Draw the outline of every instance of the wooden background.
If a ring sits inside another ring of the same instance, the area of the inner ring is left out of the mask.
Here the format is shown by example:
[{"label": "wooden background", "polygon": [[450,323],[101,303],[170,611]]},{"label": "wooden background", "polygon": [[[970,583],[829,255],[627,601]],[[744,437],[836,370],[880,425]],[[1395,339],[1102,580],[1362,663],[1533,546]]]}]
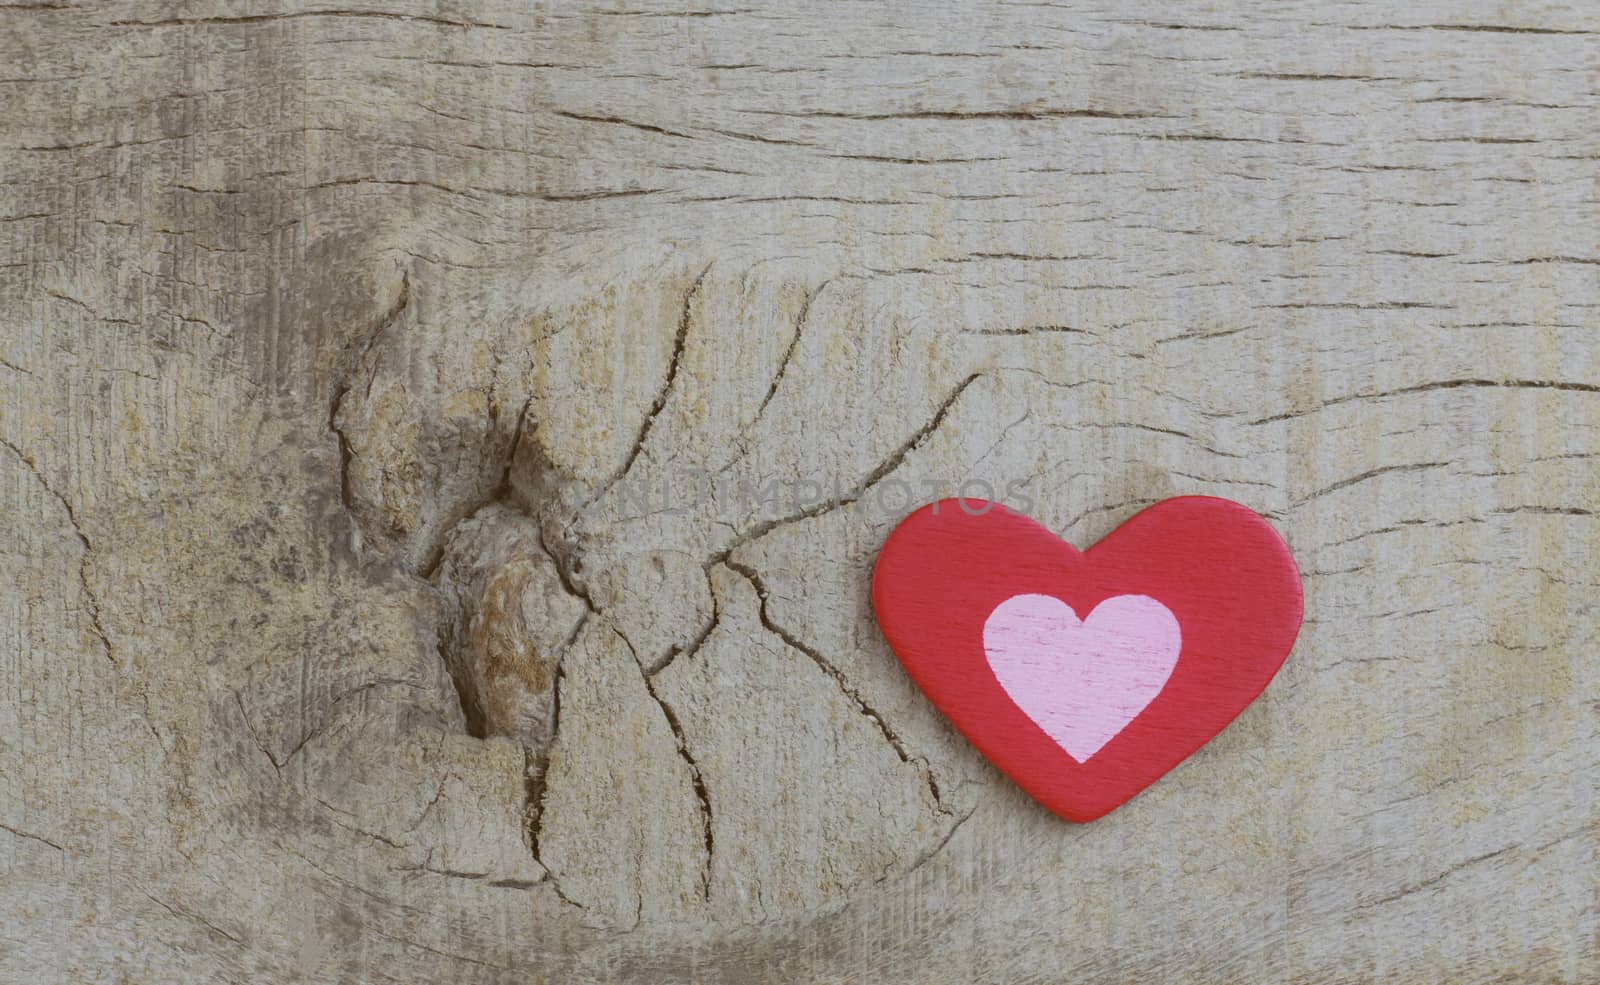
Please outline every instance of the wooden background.
[{"label": "wooden background", "polygon": [[[1239,2],[546,3],[25,1],[0,7],[0,974],[5,982],[577,982],[1600,981],[1596,878],[1600,391],[1600,9],[1577,1]],[[1270,516],[1305,571],[1307,625],[1278,680],[1221,738],[1122,810],[1088,827],[1058,822],[987,765],[915,692],[872,624],[866,578],[901,493],[970,478],[1019,486],[1039,519],[1084,546],[1151,501],[1183,492],[1228,495]],[[699,472],[734,490],[839,484],[845,503],[659,491],[660,481]]]}]

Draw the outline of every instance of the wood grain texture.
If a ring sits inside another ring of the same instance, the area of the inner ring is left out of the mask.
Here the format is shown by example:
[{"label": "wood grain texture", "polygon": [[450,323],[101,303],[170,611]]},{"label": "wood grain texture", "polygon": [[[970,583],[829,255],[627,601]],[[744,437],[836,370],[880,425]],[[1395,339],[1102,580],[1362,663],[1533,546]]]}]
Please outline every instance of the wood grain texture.
[{"label": "wood grain texture", "polygon": [[[0,981],[334,982],[1551,981],[1600,980],[1596,879],[1600,399],[1600,16],[1574,2],[1489,2],[594,4],[85,0],[0,6]],[[866,590],[875,552],[902,511],[973,477],[1027,491],[1036,517],[1074,543],[1091,544],[1147,503],[1185,493],[1245,501],[1285,534],[1306,577],[1306,627],[1275,685],[1214,742],[1122,810],[1088,827],[1064,825],[990,768],[917,693],[874,628]]]}]

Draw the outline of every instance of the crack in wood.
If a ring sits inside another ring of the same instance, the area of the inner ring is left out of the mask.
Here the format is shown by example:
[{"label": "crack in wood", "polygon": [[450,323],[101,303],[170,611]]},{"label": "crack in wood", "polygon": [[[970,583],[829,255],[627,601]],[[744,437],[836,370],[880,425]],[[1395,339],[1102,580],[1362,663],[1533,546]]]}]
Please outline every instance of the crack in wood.
[{"label": "crack in wood", "polygon": [[1547,390],[1584,393],[1600,393],[1600,384],[1594,384],[1555,380],[1521,379],[1461,378],[1424,383],[1381,391],[1358,393],[1322,400],[1316,405],[1303,409],[1289,411],[1244,422],[1249,426],[1253,426],[1296,419],[1332,407],[1348,403],[1450,389],[1516,389]]},{"label": "crack in wood", "polygon": [[829,278],[809,292],[796,316],[790,340],[771,379],[767,390],[750,421],[740,429],[734,441],[738,446],[738,453],[716,473],[717,478],[723,475],[748,454],[749,435],[755,430],[775,396],[797,350],[813,304],[821,294],[837,278]]},{"label": "crack in wood", "polygon": [[115,666],[119,666],[117,654],[103,623],[101,602],[90,581],[90,569],[94,549],[82,526],[70,501],[47,481],[35,460],[19,447],[8,440],[0,438],[0,444],[12,453],[31,473],[41,488],[61,506],[81,548],[78,570],[78,580],[87,604],[91,632],[99,642],[107,659]]},{"label": "crack in wood", "polygon": [[810,507],[759,523],[736,535],[733,541],[707,558],[706,564],[725,562],[734,551],[769,534],[779,528],[819,516],[856,503],[892,472],[938,428],[956,403],[972,384],[986,374],[976,371],[959,383],[939,405],[929,421],[915,431],[864,477],[852,495],[835,499],[826,499]]},{"label": "crack in wood", "polygon": [[708,593],[712,602],[712,613],[710,617],[694,638],[684,645],[675,645],[669,648],[662,658],[651,665],[646,672],[649,677],[653,679],[675,662],[678,657],[692,657],[703,645],[720,623],[721,615],[720,601],[710,579],[710,564],[702,566],[702,572],[708,585]]},{"label": "crack in wood", "polygon": [[329,406],[328,429],[335,437],[340,459],[338,476],[340,501],[344,510],[360,528],[360,522],[353,503],[350,469],[355,453],[347,435],[339,422],[339,415],[344,401],[352,387],[352,377],[362,362],[409,306],[412,297],[409,270],[402,273],[402,278],[395,302],[379,319],[376,325],[364,338],[358,352],[351,355],[346,351],[346,364],[340,370],[341,381],[335,387]]},{"label": "crack in wood", "polygon": [[711,897],[714,854],[714,816],[710,796],[700,765],[689,749],[686,735],[681,722],[669,703],[660,696],[649,673],[632,642],[615,627],[609,627],[626,646],[640,672],[646,691],[661,711],[674,738],[678,755],[688,768],[696,797],[702,822],[702,836],[704,851],[704,862],[700,879],[702,900],[709,902]]},{"label": "crack in wood", "polygon": [[806,656],[831,679],[840,692],[853,703],[860,714],[872,721],[901,762],[910,765],[921,773],[933,799],[936,813],[950,815],[931,767],[925,756],[911,754],[901,738],[888,723],[884,716],[868,703],[840,670],[819,651],[776,622],[769,613],[769,590],[759,572],[752,567],[730,559],[723,559],[722,564],[746,579],[758,595],[758,617],[761,625],[792,648]]},{"label": "crack in wood", "polygon": [[43,844],[59,852],[66,852],[65,848],[52,840],[43,836],[25,831],[4,823],[0,823],[0,829],[9,833],[17,838]]},{"label": "crack in wood", "polygon": [[662,383],[622,465],[605,484],[586,501],[585,508],[594,504],[626,477],[641,453],[657,419],[671,397],[686,346],[693,313],[693,304],[712,265],[707,263],[684,293],[679,320],[667,369]]}]

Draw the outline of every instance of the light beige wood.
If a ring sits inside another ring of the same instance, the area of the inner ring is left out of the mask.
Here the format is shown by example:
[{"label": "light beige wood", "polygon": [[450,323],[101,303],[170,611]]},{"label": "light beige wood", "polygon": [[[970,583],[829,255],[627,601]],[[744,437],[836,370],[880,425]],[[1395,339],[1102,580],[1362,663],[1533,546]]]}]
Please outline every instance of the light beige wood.
[{"label": "light beige wood", "polygon": [[[0,7],[0,981],[495,982],[1600,981],[1596,878],[1600,396],[1600,15],[1582,3],[1534,2],[588,4],[81,2]],[[1307,626],[1283,673],[1229,731],[1126,808],[1088,827],[1056,821],[986,764],[916,693],[875,630],[865,591],[874,554],[901,509],[971,477],[1028,497],[1038,518],[1085,546],[1149,502],[1178,493],[1224,494],[1265,512],[1289,540],[1306,574]],[[848,502],[812,503],[813,481]]]}]

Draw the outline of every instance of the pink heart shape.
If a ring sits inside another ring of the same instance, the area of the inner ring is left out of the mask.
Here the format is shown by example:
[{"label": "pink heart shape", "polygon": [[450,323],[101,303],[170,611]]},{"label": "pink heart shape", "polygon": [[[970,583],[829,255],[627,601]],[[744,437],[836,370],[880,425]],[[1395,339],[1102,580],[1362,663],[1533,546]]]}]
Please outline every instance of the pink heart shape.
[{"label": "pink heart shape", "polygon": [[1079,764],[1088,760],[1134,720],[1164,688],[1176,665],[1181,647],[1181,630],[1173,613],[1159,601],[1144,595],[1119,595],[1099,603],[1082,622],[1068,604],[1046,595],[1020,593],[999,604],[987,617],[982,634],[988,664],[1010,699]]}]

